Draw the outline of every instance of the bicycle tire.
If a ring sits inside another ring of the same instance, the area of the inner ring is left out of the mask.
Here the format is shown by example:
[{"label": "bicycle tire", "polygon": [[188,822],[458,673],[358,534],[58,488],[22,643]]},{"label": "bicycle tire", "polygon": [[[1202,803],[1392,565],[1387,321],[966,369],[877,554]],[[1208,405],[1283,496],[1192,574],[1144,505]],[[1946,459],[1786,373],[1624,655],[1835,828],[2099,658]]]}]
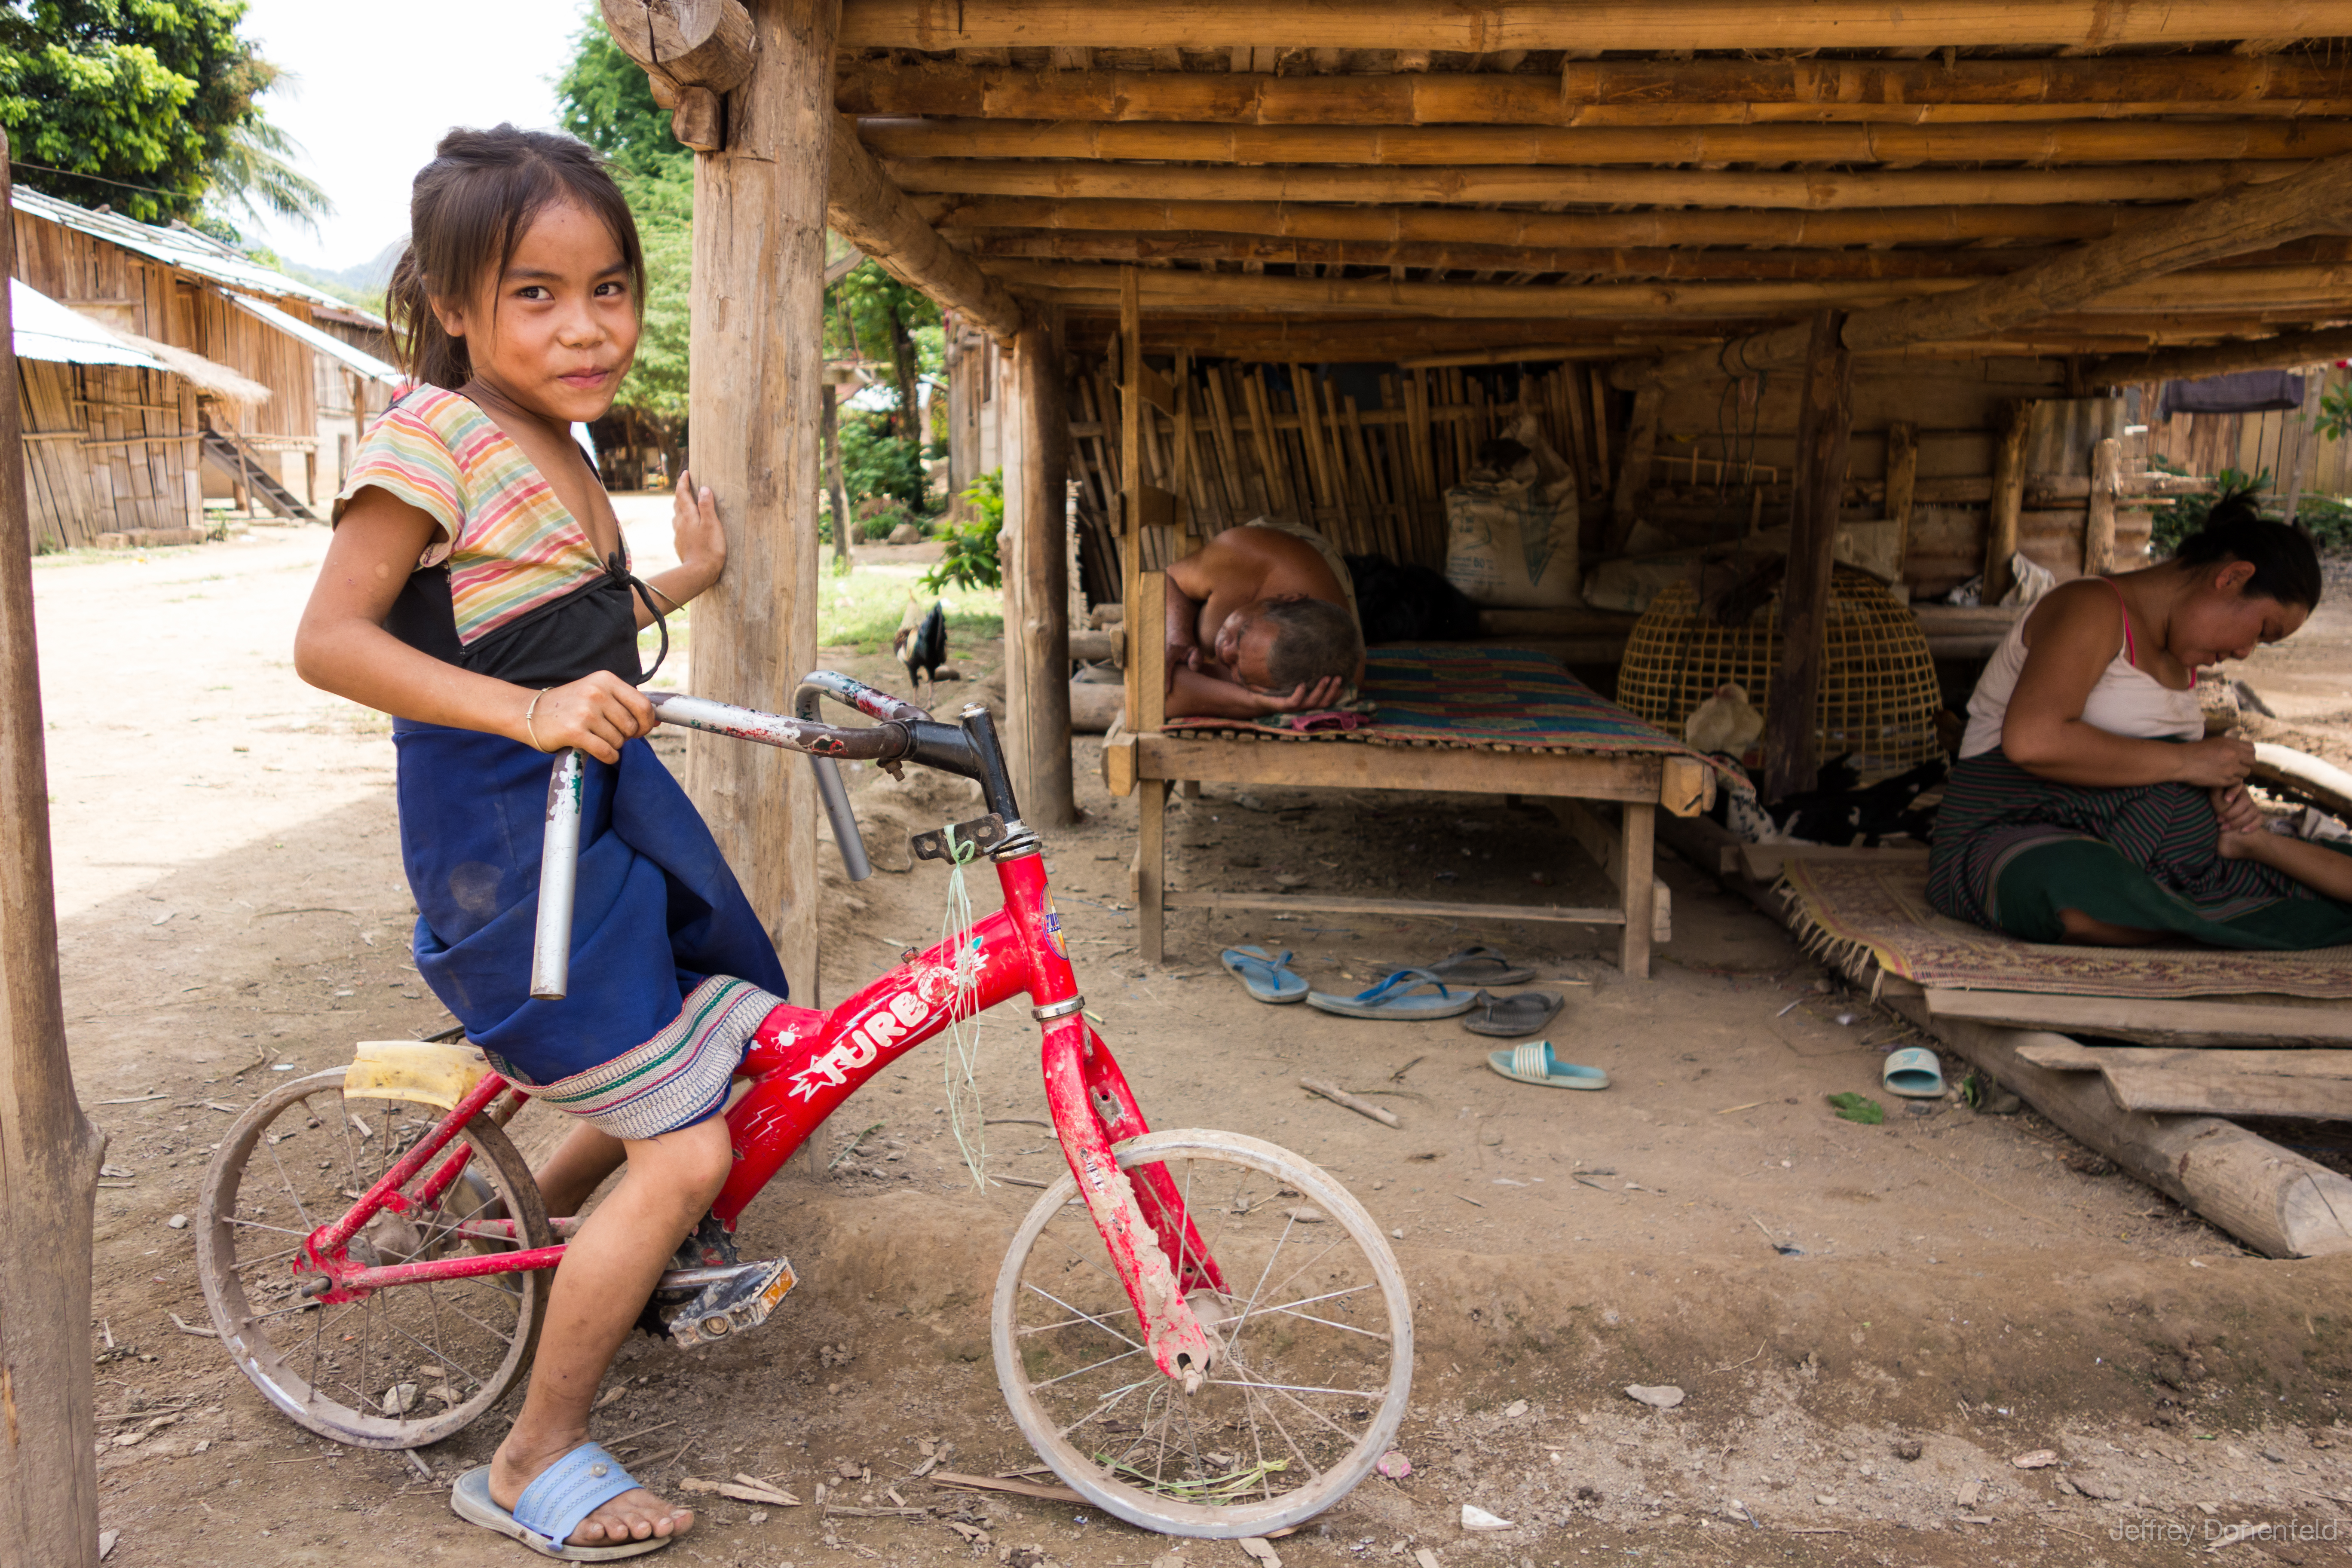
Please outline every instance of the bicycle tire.
[{"label": "bicycle tire", "polygon": [[[1248,1136],[1203,1129],[1150,1132],[1113,1146],[1120,1170],[1167,1164],[1190,1213],[1204,1233],[1204,1246],[1226,1271],[1224,1292],[1197,1290],[1189,1297],[1220,1342],[1221,1354],[1200,1394],[1188,1396],[1144,1360],[1136,1383],[1098,1396],[1092,1415],[1083,1409],[1088,1386],[1075,1380],[1144,1352],[1113,1324],[1134,1330],[1134,1316],[1066,1173],[1042,1195],[1014,1235],[992,1305],[992,1341],[1000,1384],[1016,1424],[1043,1460],[1085,1499],[1127,1522],[1163,1533],[1199,1538],[1254,1537],[1311,1518],[1334,1505],[1368,1474],[1394,1439],[1409,1398],[1413,1352],[1410,1303],[1401,1269],[1375,1221],[1332,1177],[1294,1152]],[[1286,1429],[1270,1462],[1265,1446],[1275,1437],[1249,1414],[1247,1437],[1258,1446],[1234,1456],[1198,1447],[1204,1422],[1225,1433],[1268,1394],[1277,1394],[1346,1437],[1345,1451],[1315,1459],[1316,1430],[1304,1447]],[[1304,1302],[1339,1301],[1315,1315],[1260,1300],[1295,1233],[1334,1223],[1359,1258],[1342,1258],[1336,1239],[1286,1277],[1285,1285],[1311,1267],[1325,1273],[1308,1288],[1350,1279]],[[1305,1357],[1313,1374],[1366,1385],[1355,1387],[1252,1379],[1253,1368],[1277,1366],[1275,1356]],[[1074,1307],[1030,1278],[1031,1264],[1064,1281],[1076,1276],[1094,1298]],[[1083,1362],[1088,1342],[1104,1336],[1136,1348],[1063,1373],[1060,1361]],[[1055,1322],[1024,1325],[1023,1311],[1033,1294],[1074,1315]],[[1313,1474],[1304,1484],[1275,1493],[1269,1481],[1296,1458]],[[1166,1474],[1170,1435],[1182,1426],[1192,1448],[1176,1456],[1184,1476]],[[1138,1423],[1114,1422],[1110,1413],[1149,1384]],[[1147,1477],[1141,1462],[1153,1419],[1160,1422],[1159,1466]],[[1237,1184],[1200,1184],[1196,1165],[1238,1172]],[[1337,1321],[1378,1298],[1377,1327]],[[1318,1411],[1299,1395],[1340,1395],[1335,1411]],[[1281,1191],[1295,1193],[1316,1221],[1279,1204]],[[1252,1295],[1242,1299],[1240,1268],[1257,1269]],[[1221,1487],[1234,1494],[1218,1501],[1188,1501],[1182,1494],[1211,1495]],[[1250,1329],[1277,1317],[1284,1320],[1244,1347]],[[1245,1187],[1265,1194],[1260,1201],[1226,1202]],[[1067,1220],[1049,1245],[1045,1237],[1058,1218]],[[1228,1459],[1225,1476],[1201,1475]],[[1235,1479],[1253,1478],[1258,1497]]]},{"label": "bicycle tire", "polygon": [[[378,1449],[413,1448],[446,1438],[497,1405],[525,1377],[543,1323],[553,1271],[541,1270],[383,1288],[361,1301],[325,1307],[292,1302],[260,1310],[254,1292],[292,1294],[290,1268],[274,1274],[268,1267],[295,1249],[260,1237],[300,1237],[342,1209],[304,1202],[305,1194],[347,1205],[442,1115],[435,1107],[343,1095],[344,1069],[337,1068],[291,1079],[263,1095],[235,1121],[206,1171],[195,1220],[198,1278],[215,1331],[239,1369],[273,1406],[304,1427],[342,1444]],[[519,1248],[551,1246],[555,1238],[529,1164],[498,1124],[478,1114],[449,1146],[470,1149],[465,1174],[485,1179],[490,1197],[467,1193],[475,1214],[499,1205],[517,1222]],[[423,1208],[417,1220],[383,1211],[353,1244],[411,1258],[503,1246],[453,1236]],[[247,1190],[257,1153],[267,1154],[303,1229],[263,1224],[280,1194]],[[279,1143],[320,1132],[296,1157],[304,1161],[320,1147],[341,1150],[294,1174],[278,1153]],[[394,1318],[429,1324],[430,1345]],[[437,1156],[411,1182],[414,1186],[441,1165]],[[432,1358],[424,1362],[396,1343],[403,1339]],[[384,1329],[383,1357],[374,1354],[378,1325]],[[240,1258],[240,1237],[256,1238]],[[346,1369],[338,1358],[354,1356],[359,1364]]]}]

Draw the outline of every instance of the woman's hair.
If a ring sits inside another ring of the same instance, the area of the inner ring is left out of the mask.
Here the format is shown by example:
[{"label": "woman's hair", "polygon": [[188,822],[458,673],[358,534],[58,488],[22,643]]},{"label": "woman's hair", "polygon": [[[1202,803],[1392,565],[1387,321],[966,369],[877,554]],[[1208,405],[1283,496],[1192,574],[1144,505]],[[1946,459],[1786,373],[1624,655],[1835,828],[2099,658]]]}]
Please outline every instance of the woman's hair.
[{"label": "woman's hair", "polygon": [[2223,491],[2212,504],[2201,531],[2181,542],[2172,557],[2176,563],[2192,569],[2234,561],[2247,562],[2256,569],[2241,592],[2309,609],[2316,608],[2324,584],[2316,550],[2308,533],[2299,526],[2262,518],[2256,507],[2256,490],[2250,485]]},{"label": "woman's hair", "polygon": [[646,283],[643,250],[627,203],[593,150],[570,137],[501,124],[491,130],[454,129],[444,137],[413,184],[410,241],[396,263],[387,291],[386,312],[400,368],[418,381],[455,390],[469,380],[472,371],[467,342],[446,333],[432,308],[433,299],[468,300],[486,278],[495,281],[510,261],[533,220],[550,205],[572,201],[602,220],[613,235],[630,275],[635,306],[642,311]]}]

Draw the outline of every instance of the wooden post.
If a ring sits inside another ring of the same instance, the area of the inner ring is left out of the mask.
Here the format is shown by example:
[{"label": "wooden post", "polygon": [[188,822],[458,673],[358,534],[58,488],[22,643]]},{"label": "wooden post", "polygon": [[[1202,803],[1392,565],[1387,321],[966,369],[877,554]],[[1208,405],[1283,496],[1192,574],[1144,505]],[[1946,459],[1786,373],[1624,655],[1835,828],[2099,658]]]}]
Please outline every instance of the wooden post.
[{"label": "wooden post", "polygon": [[[93,1385],[89,1342],[94,1194],[105,1139],[83,1116],[76,1096],[66,1042],[58,974],[44,739],[30,576],[31,538],[20,434],[19,384],[7,303],[0,299],[0,1049],[5,1049],[6,1078],[0,1085],[0,1531],[16,1561],[68,1568],[94,1568],[99,1560]],[[13,273],[7,174],[0,168],[0,273]]]},{"label": "wooden post", "polygon": [[[1122,552],[1126,577],[1122,626],[1127,640],[1127,729],[1134,734],[1155,731],[1165,717],[1165,573],[1145,569],[1143,512],[1145,420],[1152,416],[1143,397],[1145,368],[1141,342],[1139,283],[1135,268],[1120,271]],[[1138,910],[1139,955],[1157,965],[1164,957],[1164,816],[1168,785],[1164,780],[1143,780],[1139,789],[1139,837],[1130,879]]]},{"label": "wooden post", "polygon": [[851,534],[855,525],[848,512],[839,434],[838,407],[840,387],[829,382],[820,386],[820,457],[824,465],[831,515],[834,557],[845,571],[851,559]]},{"label": "wooden post", "polygon": [[1988,511],[1981,605],[1997,605],[2012,585],[2009,562],[2018,546],[2025,478],[2025,448],[2037,403],[2028,400],[2013,403],[1995,454],[1992,491]]},{"label": "wooden post", "polygon": [[[826,393],[816,347],[824,269],[835,6],[769,0],[757,8],[756,68],[728,95],[726,149],[696,156],[690,410],[695,483],[712,489],[730,542],[726,574],[694,607],[693,689],[701,696],[770,710],[783,708],[817,656],[817,433]],[[815,793],[806,760],[777,750],[698,733],[688,741],[688,787],[777,946],[798,1003],[816,1001]]]},{"label": "wooden post", "polygon": [[[1020,686],[1007,685],[1011,773],[1024,819],[1033,826],[1066,826],[1076,820],[1070,752],[1067,485],[1067,420],[1062,372],[1058,308],[1036,306],[1014,342],[1011,380],[1015,396],[1013,410],[1021,431],[1018,473],[1007,472],[1006,629],[1008,662],[1015,641],[1021,645]],[[1012,497],[1019,494],[1019,527],[1013,528]]]},{"label": "wooden post", "polygon": [[2097,441],[2093,447],[2090,489],[2088,494],[2082,570],[2087,575],[2102,574],[2114,569],[2114,546],[2116,497],[2119,487],[2121,455],[2120,443],[2111,437]]},{"label": "wooden post", "polygon": [[1904,421],[1889,423],[1886,446],[1885,520],[1897,526],[1896,572],[1899,580],[1906,571],[1916,491],[1918,454],[1917,426]]},{"label": "wooden post", "polygon": [[2294,414],[2289,424],[2293,443],[2293,456],[2286,467],[2284,491],[2284,521],[2294,523],[2308,468],[2315,435],[2314,420],[2327,366],[2322,365],[2304,374],[2305,396],[2301,408]]},{"label": "wooden post", "polygon": [[1636,391],[1614,496],[1609,549],[1612,555],[1623,549],[1637,521],[1650,487],[1651,473],[1664,393],[1661,386],[1652,383]]},{"label": "wooden post", "polygon": [[1852,418],[1852,358],[1843,342],[1844,313],[1828,309],[1816,313],[1800,406],[1792,524],[1780,608],[1781,646],[1770,688],[1765,732],[1765,797],[1774,802],[1814,787],[1818,763],[1815,731],[1839,504],[1846,473]]}]

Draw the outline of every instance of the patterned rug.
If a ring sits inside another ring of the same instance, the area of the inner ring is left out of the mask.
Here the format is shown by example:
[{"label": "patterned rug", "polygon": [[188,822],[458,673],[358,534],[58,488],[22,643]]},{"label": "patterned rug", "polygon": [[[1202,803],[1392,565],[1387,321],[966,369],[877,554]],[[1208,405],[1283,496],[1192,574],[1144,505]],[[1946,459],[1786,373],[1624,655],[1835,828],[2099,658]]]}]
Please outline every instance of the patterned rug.
[{"label": "patterned rug", "polygon": [[1181,718],[1165,721],[1162,732],[1180,737],[1247,736],[1258,739],[1523,751],[1698,753],[1679,739],[1596,694],[1548,655],[1520,648],[1384,647],[1370,650],[1360,696],[1373,705],[1372,722],[1360,728],[1296,731],[1273,719]]},{"label": "patterned rug", "polygon": [[1874,984],[1879,969],[1927,986],[2074,995],[2161,998],[2250,994],[2274,994],[2321,999],[2352,998],[2352,947],[2276,952],[2186,948],[2121,950],[2029,943],[1937,913],[1927,902],[1925,860],[1804,860],[1791,858],[1780,890],[1789,902],[1791,926],[1807,947],[1861,984]]}]

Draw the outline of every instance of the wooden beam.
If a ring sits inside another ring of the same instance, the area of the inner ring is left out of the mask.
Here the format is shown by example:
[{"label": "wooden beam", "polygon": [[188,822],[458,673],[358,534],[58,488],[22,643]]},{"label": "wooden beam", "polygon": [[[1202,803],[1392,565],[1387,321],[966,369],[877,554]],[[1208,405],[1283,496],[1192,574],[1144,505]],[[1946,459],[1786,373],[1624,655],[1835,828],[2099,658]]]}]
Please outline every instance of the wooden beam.
[{"label": "wooden beam", "polygon": [[1622,459],[1613,489],[1608,549],[1612,554],[1622,550],[1638,521],[1648,493],[1664,393],[1654,395],[1646,387],[1635,395]]},{"label": "wooden beam", "polygon": [[1763,171],[1488,165],[1403,167],[1154,165],[1013,159],[927,158],[887,160],[887,176],[905,191],[1058,198],[1471,205],[1496,203],[1649,205],[1824,211],[1862,207],[2168,202],[2213,195],[2244,184],[2284,179],[2301,166],[2290,162],[2126,163],[2062,168]]},{"label": "wooden beam", "polygon": [[[2107,0],[2048,0],[2027,7],[1967,0],[1914,0],[1894,6],[1878,0],[1816,0],[1805,5],[1759,7],[1744,0],[1682,0],[1665,6],[1641,0],[1536,0],[1511,5],[1430,6],[1424,0],[1358,0],[1306,8],[1265,5],[1262,0],[844,0],[840,32],[845,48],[940,51],[977,47],[1234,48],[1415,49],[1478,54],[1511,49],[1704,50],[1746,51],[2053,45],[2117,46],[2239,39],[2248,31],[2244,6],[2223,0],[2175,0],[2165,5],[2116,7]],[[2282,0],[2261,17],[2266,37],[2352,35],[2352,9],[2337,0]]]},{"label": "wooden beam", "polygon": [[1995,453],[1984,549],[1980,604],[1997,606],[2013,584],[2010,559],[2018,548],[2025,479],[2024,451],[2037,402],[2024,400],[2012,403]]},{"label": "wooden beam", "polygon": [[1907,561],[1917,481],[1918,436],[1916,424],[1897,421],[1889,423],[1886,434],[1885,499],[1882,515],[1886,521],[1895,525],[1898,531],[1897,574]]},{"label": "wooden beam", "polygon": [[867,118],[857,121],[859,137],[875,155],[887,160],[1004,159],[1171,161],[1207,164],[1394,167],[1527,165],[1568,168],[1621,164],[1828,163],[1846,166],[2009,162],[2074,165],[2231,160],[2305,160],[2352,152],[2352,121],[2289,120],[2083,121],[1912,125],[1869,123],[1619,127],[1526,127],[1501,125],[1275,125],[1116,121]]},{"label": "wooden beam", "polygon": [[1222,261],[1339,267],[1402,267],[1439,270],[1552,273],[1683,281],[1770,281],[1971,278],[2004,275],[2058,255],[2048,246],[1937,249],[1750,249],[1678,247],[1572,248],[1442,243],[1292,239],[1244,233],[1061,231],[1034,228],[986,229],[958,226],[940,231],[951,245],[978,258],[1149,262],[1161,260]]},{"label": "wooden beam", "polygon": [[671,132],[678,142],[699,152],[719,152],[725,142],[724,96],[749,77],[755,64],[753,23],[741,0],[600,0],[602,16],[616,46],[647,74],[656,103],[672,110]]},{"label": "wooden beam", "polygon": [[1815,314],[1799,407],[1791,531],[1779,613],[1781,645],[1770,683],[1764,735],[1764,797],[1774,803],[1815,787],[1816,781],[1818,696],[1823,668],[1834,542],[1848,459],[1853,414],[1853,360],[1843,341],[1843,317],[1832,309]]},{"label": "wooden beam", "polygon": [[[726,151],[696,157],[690,407],[693,477],[714,492],[730,540],[727,573],[696,605],[695,687],[701,696],[753,707],[774,708],[816,664],[818,431],[822,404],[830,395],[810,336],[821,316],[826,216],[826,145],[837,119],[825,100],[835,50],[827,6],[761,5],[755,71],[730,98],[730,134]],[[817,899],[814,779],[797,756],[699,733],[688,739],[687,785],[752,905],[774,939],[798,1002],[816,1002]]]},{"label": "wooden beam", "polygon": [[[1857,313],[1846,324],[1846,346],[1864,353],[1923,341],[1965,339],[2071,310],[2116,291],[2117,279],[2138,281],[2251,248],[2279,244],[2337,226],[2352,193],[2352,156],[2318,163],[2284,180],[2214,197],[2183,211],[2145,217],[2105,240],[2089,242],[2048,263],[1939,299]],[[1722,350],[1676,355],[1646,373],[1665,380],[1684,380],[1720,374],[1726,367],[1750,369],[1790,363],[1801,350],[1793,327],[1728,342]]]},{"label": "wooden beam", "polygon": [[2105,1036],[2169,1047],[2352,1047],[2352,1017],[2342,1005],[2294,1005],[2181,999],[2095,997],[1928,987],[1925,997],[1931,1016],[2006,1026]]},{"label": "wooden beam", "polygon": [[1921,998],[1897,996],[1892,1003],[2026,1100],[2063,1131],[2105,1155],[2142,1182],[2171,1196],[2265,1255],[2277,1258],[2308,1257],[2352,1250],[2352,1180],[2224,1120],[2196,1116],[2147,1116],[2121,1111],[2096,1076],[2041,1068],[2022,1058],[2022,1049],[2074,1044],[2063,1036],[2001,1028],[1958,1018],[1931,1019]]},{"label": "wooden beam", "polygon": [[[1157,268],[1141,269],[1142,296],[1156,310],[1329,311],[1357,310],[1440,318],[1592,320],[1633,317],[1766,316],[1829,304],[1857,310],[1874,302],[1918,300],[1899,306],[1925,316],[1933,296],[1978,291],[1989,285],[1966,278],[1911,278],[1745,282],[1566,282],[1540,285],[1251,275]],[[2106,296],[2079,301],[2077,315],[2129,317],[2215,311],[2235,319],[2250,308],[2344,310],[2352,300],[2352,265],[2200,269],[2126,283]],[[989,259],[981,265],[1013,292],[1074,304],[1109,305],[1115,297],[1119,269],[1108,265]],[[1930,338],[1905,340],[1876,332],[1874,342],[1848,343],[1857,353],[1897,352]],[[1968,331],[1960,320],[1931,339],[1960,342],[2001,329],[1996,321]],[[1739,340],[1777,344],[1777,332]],[[1736,358],[1737,342],[1727,352],[1726,367],[1746,363]]]},{"label": "wooden beam", "polygon": [[2103,438],[2094,445],[2084,540],[2082,570],[2085,575],[2102,574],[2113,570],[2116,503],[2121,472],[2121,445],[2113,437]]},{"label": "wooden beam", "polygon": [[1978,58],[1927,61],[1842,58],[1576,61],[1555,76],[1455,71],[1330,77],[1244,72],[1081,71],[966,67],[867,57],[845,63],[835,79],[836,104],[845,113],[1043,120],[1210,121],[1231,124],[1434,124],[1550,125],[1685,121],[1706,110],[1744,124],[1773,120],[1941,121],[1967,114],[2223,112],[2258,106],[2306,116],[2342,112],[2329,107],[2352,97],[2342,68],[2315,58],[2180,55],[2054,58]]},{"label": "wooden beam", "polygon": [[[0,300],[0,1401],[6,1441],[0,1443],[0,1525],[18,1562],[94,1568],[99,1561],[99,1497],[90,1336],[94,1194],[106,1139],[84,1116],[76,1092],[61,1003],[41,695],[30,567],[33,552],[12,320],[6,300]],[[0,274],[14,271],[8,173],[0,165]]]},{"label": "wooden beam", "polygon": [[1019,304],[965,257],[948,246],[865,151],[845,123],[831,135],[826,213],[832,227],[895,278],[976,322],[1002,342],[1012,339],[1021,329]]},{"label": "wooden beam", "polygon": [[1814,211],[1732,207],[1721,210],[1648,208],[1626,213],[1559,213],[1384,205],[1333,206],[1269,201],[1084,198],[1052,195],[990,196],[930,193],[911,196],[921,215],[944,228],[1227,234],[1381,244],[1423,243],[1538,247],[1804,247],[1984,243],[2031,245],[2103,237],[2133,216],[2129,210],[2095,205],[1922,206]]},{"label": "wooden beam", "polygon": [[2352,328],[2336,328],[2313,332],[2296,332],[2201,347],[2168,349],[2147,354],[2102,358],[2084,366],[2085,384],[2101,387],[2173,379],[2192,379],[2248,370],[2292,367],[2352,356]]},{"label": "wooden beam", "polygon": [[1016,339],[1013,353],[1013,418],[1020,424],[1020,466],[1006,486],[1008,499],[1018,495],[1018,518],[1008,504],[1006,531],[1012,538],[1004,577],[1007,592],[1006,646],[1019,645],[1022,679],[1018,689],[1008,680],[1009,759],[1024,819],[1035,827],[1065,827],[1076,820],[1071,763],[1070,647],[1066,496],[1068,423],[1056,311],[1049,307],[1036,312]]}]

